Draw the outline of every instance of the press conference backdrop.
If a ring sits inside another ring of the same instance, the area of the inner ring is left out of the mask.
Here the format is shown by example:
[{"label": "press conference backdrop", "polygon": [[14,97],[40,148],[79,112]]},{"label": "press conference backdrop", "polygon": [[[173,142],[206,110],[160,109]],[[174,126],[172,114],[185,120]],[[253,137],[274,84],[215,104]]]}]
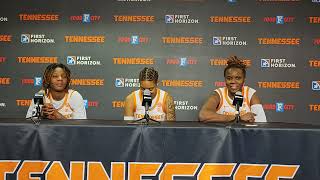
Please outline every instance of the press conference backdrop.
[{"label": "press conference backdrop", "polygon": [[92,119],[122,119],[123,103],[126,96],[139,87],[138,74],[145,66],[151,66],[159,71],[159,87],[169,92],[175,99],[177,120],[197,120],[198,113],[202,105],[214,89],[224,86],[223,72],[227,57],[234,55],[243,58],[248,65],[246,84],[254,88],[261,99],[269,121],[318,123],[320,107],[319,97],[320,83],[319,69],[320,65],[320,0],[250,0],[246,1],[234,0],[105,0],[87,1],[83,0],[57,1],[41,1],[35,0],[25,1],[11,0],[2,2],[0,11],[0,117],[10,118],[25,116],[31,98],[41,87],[43,70],[50,63],[57,62],[66,64],[72,71],[71,87],[77,90],[84,96],[88,116]]}]

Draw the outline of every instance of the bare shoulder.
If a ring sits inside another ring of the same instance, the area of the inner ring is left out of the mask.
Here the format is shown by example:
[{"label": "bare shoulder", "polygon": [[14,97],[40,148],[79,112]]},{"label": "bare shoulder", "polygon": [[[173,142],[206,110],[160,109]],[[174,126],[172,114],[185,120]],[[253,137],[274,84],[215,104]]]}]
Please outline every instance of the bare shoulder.
[{"label": "bare shoulder", "polygon": [[256,91],[252,96],[251,100],[250,101],[250,105],[259,104],[261,104],[260,98],[258,96]]},{"label": "bare shoulder", "polygon": [[218,105],[220,101],[220,96],[215,90],[209,97],[207,101],[207,102],[211,104],[215,104]]},{"label": "bare shoulder", "polygon": [[126,96],[125,101],[128,102],[133,102],[134,98],[134,92],[130,93],[130,94]]},{"label": "bare shoulder", "polygon": [[220,102],[220,98],[219,94],[215,91],[207,98],[206,102],[203,105],[201,109],[201,111],[210,111],[208,110],[212,111],[211,110],[215,111],[217,106],[218,106]]}]

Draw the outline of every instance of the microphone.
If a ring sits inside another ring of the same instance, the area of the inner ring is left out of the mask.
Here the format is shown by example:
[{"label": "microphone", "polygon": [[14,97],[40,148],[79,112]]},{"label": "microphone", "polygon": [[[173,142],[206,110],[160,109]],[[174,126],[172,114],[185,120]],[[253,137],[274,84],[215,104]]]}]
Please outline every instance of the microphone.
[{"label": "microphone", "polygon": [[239,110],[243,103],[243,97],[241,92],[239,91],[238,90],[235,94],[233,101],[233,105],[235,106],[236,110],[236,115],[235,119],[237,123],[240,121],[240,112]]},{"label": "microphone", "polygon": [[145,106],[145,110],[148,111],[149,107],[151,106],[152,100],[151,93],[149,89],[145,89],[143,92],[143,97],[142,106]]},{"label": "microphone", "polygon": [[235,106],[239,105],[237,106],[241,107],[243,103],[243,97],[241,92],[239,91],[238,90],[235,94],[233,101],[233,105]]},{"label": "microphone", "polygon": [[39,92],[34,95],[34,100],[33,98],[34,103],[36,106],[39,105],[43,105],[44,103],[43,104],[44,93],[41,91]]}]

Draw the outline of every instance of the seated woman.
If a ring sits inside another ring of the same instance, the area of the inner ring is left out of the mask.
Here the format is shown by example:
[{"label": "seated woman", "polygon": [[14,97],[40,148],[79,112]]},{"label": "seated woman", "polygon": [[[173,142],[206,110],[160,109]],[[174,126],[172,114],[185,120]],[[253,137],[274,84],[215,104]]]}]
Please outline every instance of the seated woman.
[{"label": "seated woman", "polygon": [[143,118],[145,114],[145,108],[142,104],[142,99],[143,91],[146,89],[150,90],[152,99],[152,103],[149,109],[149,114],[150,118],[159,121],[175,121],[175,107],[173,99],[168,93],[164,91],[157,88],[158,78],[158,72],[152,68],[145,67],[140,73],[139,76],[140,85],[140,89],[133,92],[126,97],[124,111],[124,120],[137,120]]},{"label": "seated woman", "polygon": [[[81,95],[76,91],[69,88],[71,72],[65,65],[59,63],[55,63],[49,65],[46,69],[43,76],[43,81],[42,88],[39,93],[44,94],[44,105],[42,106],[41,113],[43,117],[49,119],[54,120],[59,119],[86,119],[86,112],[83,99]],[[33,100],[27,112],[26,118],[32,117],[32,112],[35,107]]]},{"label": "seated woman", "polygon": [[230,122],[234,120],[237,112],[235,107],[232,103],[236,92],[241,91],[243,98],[243,103],[239,110],[240,112],[240,119],[245,122],[266,122],[266,117],[262,106],[260,100],[257,95],[255,90],[247,86],[244,86],[246,75],[246,65],[240,60],[236,56],[229,58],[227,66],[224,70],[224,75],[225,79],[226,87],[216,89],[212,95],[208,99],[202,107],[199,113],[199,120],[203,122]]}]

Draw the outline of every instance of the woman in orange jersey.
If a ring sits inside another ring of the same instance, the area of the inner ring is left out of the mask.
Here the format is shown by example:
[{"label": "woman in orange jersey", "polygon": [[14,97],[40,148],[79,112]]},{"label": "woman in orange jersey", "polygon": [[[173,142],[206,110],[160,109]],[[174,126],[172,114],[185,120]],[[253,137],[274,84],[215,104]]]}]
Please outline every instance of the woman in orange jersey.
[{"label": "woman in orange jersey", "polygon": [[266,122],[266,117],[262,106],[260,100],[257,95],[255,90],[247,86],[244,86],[246,75],[246,65],[240,60],[235,56],[228,58],[227,66],[224,70],[224,75],[225,79],[226,87],[216,89],[212,95],[208,99],[202,107],[199,114],[199,120],[203,122],[230,122],[234,120],[237,112],[234,105],[232,105],[233,99],[237,91],[241,91],[243,98],[243,103],[240,109],[240,119],[245,122]]},{"label": "woman in orange jersey", "polygon": [[[71,78],[70,77],[71,73],[68,67],[59,63],[49,64],[44,73],[43,78],[42,90],[39,91],[39,93],[44,94],[44,105],[42,106],[41,113],[44,117],[52,120],[59,119],[86,119],[86,111],[84,106],[84,102],[82,96],[76,91],[69,88]],[[35,107],[33,100],[27,112],[26,118],[33,117],[33,111]]]},{"label": "woman in orange jersey", "polygon": [[151,119],[159,121],[175,121],[175,107],[173,99],[168,93],[164,91],[157,88],[158,78],[158,72],[153,68],[149,68],[145,67],[139,74],[140,88],[139,90],[133,92],[126,97],[124,111],[124,120],[135,120],[143,118],[145,114],[145,108],[142,104],[142,97],[143,91],[147,89],[151,92],[152,102],[148,112]]}]

